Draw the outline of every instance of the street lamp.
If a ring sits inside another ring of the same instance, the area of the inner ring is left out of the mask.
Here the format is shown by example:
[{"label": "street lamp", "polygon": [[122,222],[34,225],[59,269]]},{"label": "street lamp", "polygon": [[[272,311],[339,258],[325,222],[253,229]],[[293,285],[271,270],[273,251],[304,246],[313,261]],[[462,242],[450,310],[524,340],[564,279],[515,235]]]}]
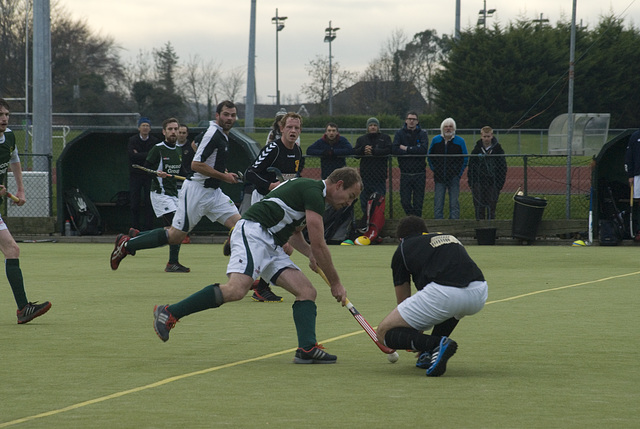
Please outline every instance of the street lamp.
[{"label": "street lamp", "polygon": [[479,15],[480,15],[477,22],[477,25],[483,25],[486,30],[486,21],[488,17],[492,17],[494,12],[495,13],[497,9],[491,9],[487,10],[486,4],[486,0],[484,0],[483,5],[484,5],[483,9],[479,11]]},{"label": "street lamp", "polygon": [[333,112],[332,101],[333,96],[332,85],[332,55],[331,46],[332,42],[336,37],[336,32],[341,28],[336,28],[332,27],[331,21],[329,21],[329,27],[325,28],[325,33],[324,42],[329,42],[329,116],[332,116]]},{"label": "street lamp", "polygon": [[276,7],[276,15],[272,18],[272,22],[276,27],[276,103],[279,109],[280,107],[280,102],[279,79],[279,53],[278,48],[279,50],[278,39],[278,34],[285,26],[284,21],[288,18],[286,17],[278,16],[278,10]]}]

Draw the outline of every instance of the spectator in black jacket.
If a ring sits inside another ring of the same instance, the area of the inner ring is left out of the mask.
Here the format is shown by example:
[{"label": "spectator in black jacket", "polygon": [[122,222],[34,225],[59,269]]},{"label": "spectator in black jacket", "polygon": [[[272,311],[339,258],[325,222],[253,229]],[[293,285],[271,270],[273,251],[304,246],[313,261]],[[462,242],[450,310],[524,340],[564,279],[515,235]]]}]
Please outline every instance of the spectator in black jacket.
[{"label": "spectator in black jacket", "polygon": [[366,213],[367,202],[370,196],[375,192],[386,195],[386,184],[388,168],[388,159],[387,155],[391,154],[392,146],[391,137],[380,132],[380,126],[379,121],[373,117],[367,120],[367,133],[359,137],[356,142],[354,153],[360,160],[360,173],[363,183],[363,189],[360,195],[360,202],[363,214]]},{"label": "spectator in black jacket", "polygon": [[406,214],[422,217],[426,178],[426,155],[428,151],[429,143],[427,132],[419,127],[418,115],[414,110],[407,113],[404,126],[396,132],[394,137],[392,151],[394,155],[398,155],[398,163],[401,175],[400,180],[400,194],[401,204]]},{"label": "spectator in black jacket", "polygon": [[353,147],[346,138],[341,136],[339,133],[337,124],[331,122],[326,125],[325,135],[308,147],[306,154],[312,156],[320,156],[321,174],[322,179],[326,179],[333,170],[346,166],[346,162],[345,157],[353,154]]},{"label": "spectator in black jacket", "polygon": [[[140,230],[152,230],[155,217],[151,204],[150,198],[151,186],[151,176],[143,171],[131,167],[133,164],[144,165],[148,152],[160,141],[155,137],[150,135],[151,129],[151,124],[149,118],[141,117],[138,122],[138,129],[139,133],[129,138],[128,146],[129,166],[130,173],[129,178],[130,205],[131,215],[131,227]],[[141,213],[143,219],[141,224],[140,219]]]},{"label": "spectator in black jacket", "polygon": [[492,127],[486,126],[481,129],[481,139],[477,141],[475,146],[471,153],[479,155],[475,157],[471,157],[469,161],[467,174],[469,186],[472,192],[476,220],[485,219],[495,219],[496,206],[500,192],[505,182],[507,170],[506,158],[503,156],[505,152],[494,136]]}]

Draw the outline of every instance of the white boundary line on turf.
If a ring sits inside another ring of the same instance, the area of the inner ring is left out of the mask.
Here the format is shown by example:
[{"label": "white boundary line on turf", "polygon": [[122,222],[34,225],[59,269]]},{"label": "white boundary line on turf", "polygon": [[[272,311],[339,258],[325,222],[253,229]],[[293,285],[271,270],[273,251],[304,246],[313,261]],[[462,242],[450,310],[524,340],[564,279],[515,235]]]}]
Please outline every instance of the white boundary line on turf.
[{"label": "white boundary line on turf", "polygon": [[[62,408],[2,423],[0,423],[0,429],[46,417],[52,416],[109,400],[119,398],[124,396],[158,387],[195,376],[205,374],[219,370],[233,367],[248,363],[254,362],[288,353],[295,352],[296,348],[293,348],[256,357],[188,373],[167,378],[156,382],[78,403]],[[515,296],[487,302],[486,305],[510,301],[535,295],[550,292],[598,283],[621,278],[639,275],[640,271],[624,274],[573,284],[545,289]],[[354,332],[331,338],[323,341],[323,343],[329,343],[356,335],[365,333],[362,329]]]},{"label": "white boundary line on turf", "polygon": [[[0,423],[0,428],[4,428],[18,424],[27,422],[46,417],[52,416],[109,400],[118,398],[135,393],[162,386],[173,382],[200,375],[253,362],[259,361],[289,353],[295,352],[298,348],[289,349],[239,361],[188,373],[167,378],[156,382],[89,400],[58,409],[2,423]],[[323,341],[324,344],[364,333],[361,329],[357,331],[339,336]]]},{"label": "white boundary line on turf", "polygon": [[599,279],[578,283],[546,289],[541,290],[506,298],[496,300],[487,302],[486,305],[504,302],[535,295],[543,293],[555,291],[577,287],[621,278],[633,276],[640,274],[640,270],[635,272],[607,277]]}]

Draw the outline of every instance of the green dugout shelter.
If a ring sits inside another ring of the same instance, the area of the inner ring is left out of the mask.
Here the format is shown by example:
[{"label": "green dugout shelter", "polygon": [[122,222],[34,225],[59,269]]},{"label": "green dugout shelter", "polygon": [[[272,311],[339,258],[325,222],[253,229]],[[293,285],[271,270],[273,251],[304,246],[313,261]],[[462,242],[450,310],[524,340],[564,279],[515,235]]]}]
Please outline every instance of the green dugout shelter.
[{"label": "green dugout shelter", "polygon": [[[116,129],[86,131],[66,145],[57,162],[57,220],[59,231],[64,231],[64,223],[69,217],[64,200],[64,191],[73,188],[79,188],[98,207],[102,220],[104,234],[113,234],[128,231],[130,222],[130,208],[128,202],[129,176],[129,159],[127,153],[128,138],[138,132],[136,128]],[[245,134],[234,128],[230,133],[229,157],[228,170],[234,172],[243,171],[256,159],[261,147]],[[239,205],[243,192],[243,184],[223,184],[221,189]],[[225,226],[211,223],[206,217],[195,227],[195,232],[209,233],[226,231]],[[192,128],[189,134],[189,141],[207,128]],[[161,132],[151,132],[162,140]]]},{"label": "green dugout shelter", "polygon": [[605,219],[610,220],[615,217],[620,217],[626,232],[629,222],[629,205],[630,189],[627,175],[624,168],[624,157],[630,136],[637,129],[628,129],[605,144],[595,158],[595,165],[592,171],[593,209],[593,219],[594,241],[599,238],[599,221]]}]

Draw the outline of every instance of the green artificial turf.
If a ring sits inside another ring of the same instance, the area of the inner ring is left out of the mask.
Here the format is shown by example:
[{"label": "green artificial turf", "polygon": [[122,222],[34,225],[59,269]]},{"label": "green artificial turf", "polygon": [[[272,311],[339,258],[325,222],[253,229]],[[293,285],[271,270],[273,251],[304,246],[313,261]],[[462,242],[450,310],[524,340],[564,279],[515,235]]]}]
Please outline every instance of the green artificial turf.
[{"label": "green artificial turf", "polygon": [[[250,298],[183,318],[176,326],[168,343],[162,343],[152,330],[152,305],[175,302],[211,283],[225,280],[226,259],[220,245],[182,245],[181,262],[193,270],[188,274],[163,273],[169,248],[142,251],[124,260],[117,272],[111,272],[107,260],[113,246],[102,244],[25,243],[21,245],[21,259],[29,300],[52,300],[50,312],[26,325],[16,325],[14,300],[5,279],[0,292],[0,427],[35,428],[283,427],[358,428],[419,427],[464,428],[634,427],[639,420],[640,378],[637,367],[640,314],[638,247],[504,246],[468,246],[469,251],[486,275],[490,289],[488,304],[479,314],[463,319],[452,335],[460,347],[441,378],[428,378],[415,365],[414,355],[401,350],[398,363],[391,365],[347,311],[334,301],[327,287],[298,253],[294,258],[318,288],[318,340],[339,359],[336,365],[292,365],[296,339],[291,312],[292,296],[284,294],[284,304],[254,303]],[[333,258],[352,302],[374,327],[396,305],[389,266],[394,246],[331,246]]]}]

